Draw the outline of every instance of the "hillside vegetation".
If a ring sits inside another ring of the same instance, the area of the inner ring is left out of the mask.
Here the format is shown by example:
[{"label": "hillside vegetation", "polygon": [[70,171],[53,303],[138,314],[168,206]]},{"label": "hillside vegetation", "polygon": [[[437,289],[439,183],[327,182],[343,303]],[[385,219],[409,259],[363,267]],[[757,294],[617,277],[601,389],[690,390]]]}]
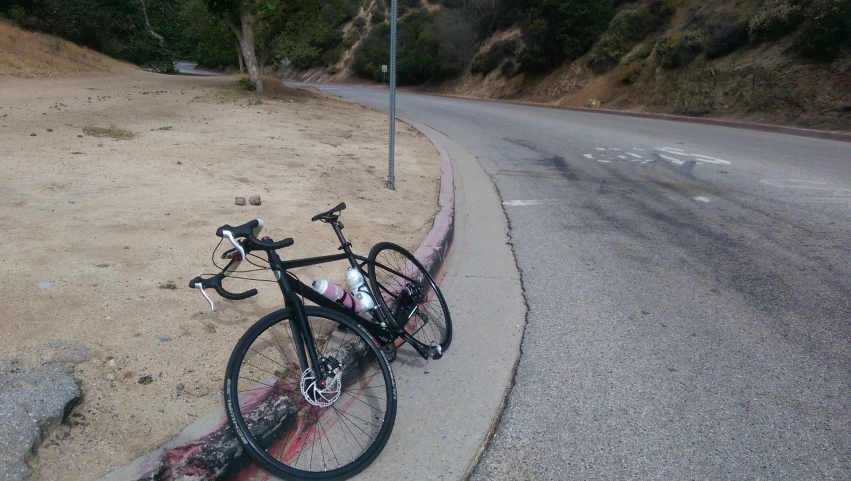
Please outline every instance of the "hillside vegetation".
[{"label": "hillside vegetation", "polygon": [[[634,0],[399,0],[399,48],[397,68],[399,84],[458,94],[494,98],[519,98],[581,107],[592,97],[603,101],[605,107],[693,115],[708,115],[851,131],[851,0]],[[340,41],[322,63],[284,71],[285,75],[297,74],[315,80],[382,80],[381,66],[389,60],[388,0],[365,0],[352,18],[340,24]]]},{"label": "hillside vegetation", "polygon": [[0,21],[0,77],[7,76],[32,78],[37,77],[51,77],[121,71],[135,68],[133,65],[118,61],[107,56],[53,36],[24,30],[4,22]]}]

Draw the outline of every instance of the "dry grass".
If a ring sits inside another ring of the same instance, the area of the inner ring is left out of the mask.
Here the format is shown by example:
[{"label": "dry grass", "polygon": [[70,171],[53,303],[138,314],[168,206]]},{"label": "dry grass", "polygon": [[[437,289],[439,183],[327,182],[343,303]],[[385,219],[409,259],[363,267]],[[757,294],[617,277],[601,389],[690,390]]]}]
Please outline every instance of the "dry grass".
[{"label": "dry grass", "polygon": [[105,72],[114,72],[135,69],[133,65],[116,60],[94,51],[50,35],[24,30],[4,22],[0,21],[0,77],[7,76],[31,78],[71,76]]},{"label": "dry grass", "polygon": [[118,128],[113,125],[107,128],[88,126],[83,127],[83,132],[90,136],[101,138],[111,138],[117,140],[129,140],[135,137],[135,133],[124,129]]}]

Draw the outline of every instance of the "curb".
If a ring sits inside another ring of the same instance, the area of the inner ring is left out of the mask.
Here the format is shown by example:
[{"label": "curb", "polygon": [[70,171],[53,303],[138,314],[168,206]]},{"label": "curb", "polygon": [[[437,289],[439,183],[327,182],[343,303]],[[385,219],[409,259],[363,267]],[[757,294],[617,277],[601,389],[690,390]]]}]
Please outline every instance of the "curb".
[{"label": "curb", "polygon": [[[186,427],[179,435],[156,450],[135,460],[131,463],[102,477],[99,481],[150,481],[164,479],[230,479],[237,476],[241,479],[253,478],[260,471],[246,456],[230,427],[224,408],[222,407]],[[440,209],[435,217],[433,227],[414,253],[415,257],[424,265],[435,278],[443,265],[454,236],[455,203],[454,182],[451,159],[445,148],[417,122],[402,120],[426,136],[439,152],[441,159],[441,180],[438,201]]]},{"label": "curb", "polygon": [[[479,98],[447,94],[420,92],[402,88],[397,90],[410,94],[492,103],[515,105],[587,113],[671,121],[675,122],[699,124],[791,135],[802,137],[814,138],[844,142],[851,142],[851,132],[818,130],[769,124],[752,123],[666,114],[659,114],[607,109],[595,109],[579,107],[562,106],[525,101]],[[379,86],[338,83],[331,83],[309,82],[314,84],[331,85],[378,90],[387,90]]]}]

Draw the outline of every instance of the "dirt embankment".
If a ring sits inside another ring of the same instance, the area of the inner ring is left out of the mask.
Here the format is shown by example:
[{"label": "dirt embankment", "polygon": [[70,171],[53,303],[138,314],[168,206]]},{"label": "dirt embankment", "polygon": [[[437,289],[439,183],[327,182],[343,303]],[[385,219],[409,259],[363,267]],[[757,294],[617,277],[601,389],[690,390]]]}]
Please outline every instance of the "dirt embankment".
[{"label": "dirt embankment", "polygon": [[[28,351],[41,342],[56,339],[79,342],[91,349],[92,359],[77,365],[76,375],[83,380],[83,401],[66,424],[53,431],[32,461],[37,480],[95,479],[166,442],[194,420],[220,406],[223,374],[231,348],[252,322],[281,305],[280,294],[273,283],[231,280],[234,292],[259,287],[259,296],[235,303],[216,298],[216,312],[211,313],[201,295],[185,286],[194,275],[215,272],[209,257],[218,240],[213,233],[218,226],[262,217],[272,238],[294,237],[295,245],[281,252],[285,258],[334,254],[338,245],[328,225],[310,222],[310,216],[345,200],[349,205],[341,218],[356,251],[365,255],[372,244],[388,239],[413,249],[428,232],[438,206],[439,156],[431,144],[407,125],[399,124],[396,192],[386,190],[386,116],[312,92],[277,87],[274,99],[259,99],[239,90],[233,77],[205,78],[165,76],[135,70],[122,73],[64,79],[0,79],[0,175],[3,187],[0,221],[5,260],[0,267],[3,313],[0,319],[0,352],[5,357]],[[319,277],[342,278],[346,265],[339,263],[296,271],[305,283]],[[260,207],[234,205],[235,196],[261,195]],[[248,275],[270,281],[262,271]]]},{"label": "dirt embankment", "polygon": [[0,77],[20,77],[29,78],[60,77],[96,73],[116,72],[137,69],[134,65],[116,60],[102,54],[50,35],[24,30],[4,22],[0,21]]},{"label": "dirt embankment", "polygon": [[[807,60],[800,55],[795,46],[796,32],[779,39],[757,43],[747,42],[728,55],[710,60],[701,52],[694,61],[680,68],[663,68],[655,52],[645,60],[625,66],[626,56],[613,69],[599,70],[589,67],[589,54],[540,76],[519,74],[506,77],[500,67],[486,75],[470,73],[469,69],[455,78],[437,83],[428,83],[413,90],[480,98],[520,100],[584,108],[589,99],[602,100],[604,108],[645,112],[696,116],[851,132],[851,50],[846,47],[842,56],[830,63]],[[695,0],[667,1],[676,11],[659,29],[635,44],[632,54],[644,45],[652,48],[654,41],[688,31],[700,32],[709,38],[715,32],[746,24],[765,2],[750,0],[702,2]],[[323,82],[373,83],[356,77],[351,68],[352,54],[349,50],[332,69],[318,68],[302,71],[290,67],[281,71],[280,76]],[[510,39],[523,43],[520,25],[515,25],[490,36],[476,45],[479,54],[485,54],[498,41]],[[645,7],[652,2],[646,0],[641,2],[621,2],[623,9]],[[504,57],[500,62],[516,62],[514,58]]]}]

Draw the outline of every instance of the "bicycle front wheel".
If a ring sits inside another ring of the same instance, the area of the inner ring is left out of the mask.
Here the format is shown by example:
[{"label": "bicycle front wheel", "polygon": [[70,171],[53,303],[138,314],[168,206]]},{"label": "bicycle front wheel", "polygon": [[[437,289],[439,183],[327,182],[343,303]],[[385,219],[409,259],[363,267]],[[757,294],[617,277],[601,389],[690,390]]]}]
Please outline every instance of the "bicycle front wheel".
[{"label": "bicycle front wheel", "polygon": [[367,267],[370,286],[377,299],[379,306],[387,311],[398,325],[403,327],[415,340],[430,346],[439,346],[443,352],[449,347],[452,339],[452,322],[447,305],[441,292],[433,278],[421,263],[407,250],[393,243],[383,242],[372,247],[368,258]]},{"label": "bicycle front wheel", "polygon": [[396,413],[396,386],[390,368],[377,343],[361,326],[345,316],[321,307],[306,306],[305,310],[323,370],[317,377],[310,366],[302,366],[297,353],[297,344],[302,342],[300,336],[294,336],[295,315],[291,308],[277,311],[262,318],[245,333],[234,349],[227,367],[224,393],[226,409],[230,422],[247,453],[263,468],[278,477],[297,480],[336,480],[349,478],[366,468],[383,450],[393,429]]}]

